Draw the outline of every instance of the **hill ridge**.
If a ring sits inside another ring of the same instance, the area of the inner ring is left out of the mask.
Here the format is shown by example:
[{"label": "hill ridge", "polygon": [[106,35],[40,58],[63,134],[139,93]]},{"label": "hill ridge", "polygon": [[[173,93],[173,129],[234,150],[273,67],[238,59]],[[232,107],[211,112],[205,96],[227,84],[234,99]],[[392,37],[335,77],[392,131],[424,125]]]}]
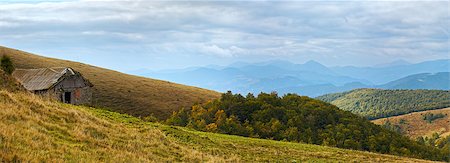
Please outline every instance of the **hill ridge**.
[{"label": "hill ridge", "polygon": [[155,116],[159,118],[164,118],[170,115],[172,111],[176,111],[184,107],[190,107],[192,104],[206,101],[217,98],[221,95],[217,92],[197,87],[183,85],[170,82],[142,77],[126,74],[116,71],[90,65],[82,63],[40,56],[30,53],[18,50],[0,46],[0,56],[9,55],[12,59],[17,68],[26,68],[61,67],[70,67],[79,72],[94,84],[93,101],[93,106],[104,107],[122,113],[126,113],[131,115],[143,117],[151,115]]},{"label": "hill ridge", "polygon": [[413,90],[403,89],[391,90],[367,88],[357,89],[340,93],[327,94],[316,98],[323,101],[328,102],[339,107],[341,109],[346,110],[370,119],[375,119],[405,114],[418,111],[431,110],[450,107],[450,91],[444,90]]}]

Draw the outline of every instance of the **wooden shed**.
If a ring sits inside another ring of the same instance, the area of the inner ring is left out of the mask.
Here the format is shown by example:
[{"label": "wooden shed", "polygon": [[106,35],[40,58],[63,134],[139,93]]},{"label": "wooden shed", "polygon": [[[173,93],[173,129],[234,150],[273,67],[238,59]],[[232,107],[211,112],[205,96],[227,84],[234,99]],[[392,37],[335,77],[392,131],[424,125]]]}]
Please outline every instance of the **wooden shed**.
[{"label": "wooden shed", "polygon": [[12,75],[23,85],[25,89],[34,93],[56,99],[61,101],[61,102],[78,105],[83,104],[90,104],[92,97],[92,89],[93,85],[78,72],[74,71],[72,68],[64,67],[57,67],[53,68],[29,69],[16,69]]}]

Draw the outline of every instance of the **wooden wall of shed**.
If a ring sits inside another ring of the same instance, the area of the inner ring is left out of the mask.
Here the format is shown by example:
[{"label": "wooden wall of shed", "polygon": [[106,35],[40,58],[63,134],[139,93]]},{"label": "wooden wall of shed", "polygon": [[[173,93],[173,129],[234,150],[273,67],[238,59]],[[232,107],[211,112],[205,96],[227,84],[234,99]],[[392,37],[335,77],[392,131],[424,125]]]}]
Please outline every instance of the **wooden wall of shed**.
[{"label": "wooden wall of shed", "polygon": [[85,104],[89,104],[91,103],[92,95],[92,91],[91,87],[86,84],[84,79],[79,75],[74,75],[72,76],[66,76],[62,78],[64,79],[52,88],[54,89],[49,90],[48,93],[53,95],[49,95],[56,99],[62,102],[64,102],[64,92],[71,92],[71,99],[70,103],[73,104],[78,105]]},{"label": "wooden wall of shed", "polygon": [[81,75],[66,75],[68,76],[64,76],[62,81],[58,83],[55,87],[69,88],[78,88],[85,87],[87,86],[84,80]]}]

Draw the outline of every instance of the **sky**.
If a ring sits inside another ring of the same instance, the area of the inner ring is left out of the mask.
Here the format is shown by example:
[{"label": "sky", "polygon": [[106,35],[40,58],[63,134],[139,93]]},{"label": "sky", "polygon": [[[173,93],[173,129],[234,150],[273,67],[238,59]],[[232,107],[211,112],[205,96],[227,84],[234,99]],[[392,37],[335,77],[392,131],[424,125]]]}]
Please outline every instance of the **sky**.
[{"label": "sky", "polygon": [[158,70],[210,65],[225,65],[237,62],[255,62],[271,60],[286,60],[296,63],[303,63],[310,60],[314,60],[329,66],[351,65],[356,66],[368,66],[403,60],[413,63],[430,60],[450,58],[449,49],[450,1],[390,1],[339,1],[335,2],[317,1],[217,1],[213,2],[199,1],[50,1],[0,1],[0,45],[18,49],[50,57],[77,61],[125,72],[140,69]]}]

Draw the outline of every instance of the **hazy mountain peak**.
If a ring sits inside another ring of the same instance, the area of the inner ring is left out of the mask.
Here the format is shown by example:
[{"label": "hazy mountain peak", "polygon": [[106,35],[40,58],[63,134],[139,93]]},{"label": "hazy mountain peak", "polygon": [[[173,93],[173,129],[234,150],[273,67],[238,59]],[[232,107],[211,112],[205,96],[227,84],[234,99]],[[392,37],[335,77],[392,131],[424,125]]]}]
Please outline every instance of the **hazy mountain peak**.
[{"label": "hazy mountain peak", "polygon": [[302,69],[307,70],[318,72],[325,73],[325,72],[327,73],[331,73],[331,69],[330,71],[329,68],[316,61],[312,60],[311,60],[309,61],[308,61],[301,65]]},{"label": "hazy mountain peak", "polygon": [[314,60],[310,60],[306,62],[305,61],[304,65],[317,65],[324,66],[322,64]]}]

